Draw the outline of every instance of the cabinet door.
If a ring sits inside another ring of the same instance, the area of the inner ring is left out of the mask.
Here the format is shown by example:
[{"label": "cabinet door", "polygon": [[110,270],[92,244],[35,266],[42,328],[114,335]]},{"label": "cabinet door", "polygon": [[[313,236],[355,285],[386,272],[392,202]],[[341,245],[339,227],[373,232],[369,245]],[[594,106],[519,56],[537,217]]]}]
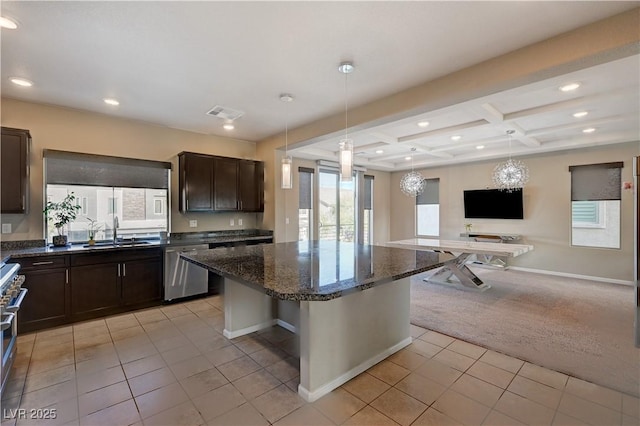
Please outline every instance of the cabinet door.
[{"label": "cabinet door", "polygon": [[102,311],[107,311],[120,305],[121,285],[119,273],[121,266],[119,263],[108,263],[83,266],[76,266],[71,268],[71,305],[72,315],[77,319],[99,316]]},{"label": "cabinet door", "polygon": [[179,184],[180,202],[180,212],[210,212],[214,210],[213,193],[213,183],[214,163],[211,156],[188,153],[184,153],[179,156],[180,164],[180,180]]},{"label": "cabinet door", "polygon": [[264,211],[263,192],[264,167],[262,162],[241,160],[239,163],[239,180],[240,210],[248,212],[257,212]]},{"label": "cabinet door", "polygon": [[1,213],[12,213],[23,214],[28,212],[27,206],[28,198],[28,153],[30,136],[28,130],[14,129],[2,127],[0,163],[0,178],[2,183],[0,187],[0,203]]},{"label": "cabinet door", "polygon": [[19,272],[25,276],[23,287],[29,290],[24,299],[18,314],[18,324],[19,332],[27,332],[63,324],[68,321],[70,312],[70,294],[68,282],[68,268],[58,268],[56,269],[47,269]]},{"label": "cabinet door", "polygon": [[162,260],[158,258],[124,262],[122,268],[122,304],[127,305],[134,305],[153,301],[160,300],[162,296]]},{"label": "cabinet door", "polygon": [[238,159],[217,157],[214,161],[214,208],[218,211],[237,211],[239,206],[238,199]]}]

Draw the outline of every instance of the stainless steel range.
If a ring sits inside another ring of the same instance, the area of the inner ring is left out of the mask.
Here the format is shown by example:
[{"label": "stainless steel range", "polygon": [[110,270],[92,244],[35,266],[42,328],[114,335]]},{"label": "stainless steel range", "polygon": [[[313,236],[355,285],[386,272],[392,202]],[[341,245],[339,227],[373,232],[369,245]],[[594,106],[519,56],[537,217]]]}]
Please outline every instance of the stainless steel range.
[{"label": "stainless steel range", "polygon": [[15,356],[17,349],[17,317],[20,306],[27,292],[27,288],[20,288],[24,282],[24,275],[17,275],[20,268],[20,264],[3,264],[0,269],[0,328],[2,332],[2,344],[0,378],[1,385],[0,390],[0,395],[3,393]]}]

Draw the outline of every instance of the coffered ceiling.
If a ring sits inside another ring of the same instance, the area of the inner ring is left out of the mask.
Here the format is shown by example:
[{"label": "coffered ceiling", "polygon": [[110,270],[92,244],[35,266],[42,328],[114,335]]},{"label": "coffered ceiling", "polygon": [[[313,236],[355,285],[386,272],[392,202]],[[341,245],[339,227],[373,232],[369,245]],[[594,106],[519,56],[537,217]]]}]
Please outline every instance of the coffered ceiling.
[{"label": "coffered ceiling", "polygon": [[[97,112],[163,126],[257,142],[282,132],[286,119],[291,130],[340,113],[344,108],[344,76],[337,71],[338,63],[352,60],[357,69],[348,78],[349,107],[355,108],[493,58],[639,6],[640,2],[592,1],[496,2],[468,1],[255,2],[111,1],[89,2],[45,1],[2,1],[1,14],[18,22],[17,30],[2,29],[1,49],[2,96]],[[405,158],[415,147],[415,166],[432,166],[508,156],[507,129],[515,130],[512,155],[638,140],[639,128],[639,59],[637,55],[486,96],[376,125],[363,125],[349,135],[354,139],[357,164],[381,170],[400,170],[411,167]],[[336,159],[337,141],[333,135],[293,146],[293,156],[312,159]],[[233,121],[234,131],[223,130],[224,119],[205,114],[217,105],[243,113]],[[17,87],[8,78],[21,76],[34,82],[32,87]],[[575,80],[582,85],[574,92],[560,92],[557,87]],[[296,100],[286,107],[279,99],[281,93],[291,93]],[[120,106],[105,105],[103,98],[117,98]],[[571,114],[587,111],[588,115],[577,119]],[[417,127],[418,121],[429,121],[428,127]],[[588,126],[596,129],[591,133],[582,133]]]}]

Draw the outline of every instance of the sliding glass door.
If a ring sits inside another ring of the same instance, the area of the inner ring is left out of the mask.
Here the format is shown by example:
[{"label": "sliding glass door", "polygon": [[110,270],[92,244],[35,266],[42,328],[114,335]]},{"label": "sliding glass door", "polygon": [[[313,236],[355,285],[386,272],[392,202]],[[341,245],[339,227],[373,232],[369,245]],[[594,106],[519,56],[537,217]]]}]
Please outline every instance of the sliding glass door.
[{"label": "sliding glass door", "polygon": [[320,169],[318,183],[318,240],[350,242],[356,241],[356,181],[355,177],[349,182],[341,182],[338,171]]}]

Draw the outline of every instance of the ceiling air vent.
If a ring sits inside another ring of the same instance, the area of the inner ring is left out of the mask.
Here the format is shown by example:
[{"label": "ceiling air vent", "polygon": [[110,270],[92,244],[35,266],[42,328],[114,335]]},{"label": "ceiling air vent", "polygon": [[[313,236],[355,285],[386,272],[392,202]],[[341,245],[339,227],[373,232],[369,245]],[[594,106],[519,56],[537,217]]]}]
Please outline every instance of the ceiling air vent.
[{"label": "ceiling air vent", "polygon": [[225,107],[217,105],[207,112],[208,115],[214,116],[223,119],[232,121],[244,115],[244,111],[235,110],[231,108]]}]

